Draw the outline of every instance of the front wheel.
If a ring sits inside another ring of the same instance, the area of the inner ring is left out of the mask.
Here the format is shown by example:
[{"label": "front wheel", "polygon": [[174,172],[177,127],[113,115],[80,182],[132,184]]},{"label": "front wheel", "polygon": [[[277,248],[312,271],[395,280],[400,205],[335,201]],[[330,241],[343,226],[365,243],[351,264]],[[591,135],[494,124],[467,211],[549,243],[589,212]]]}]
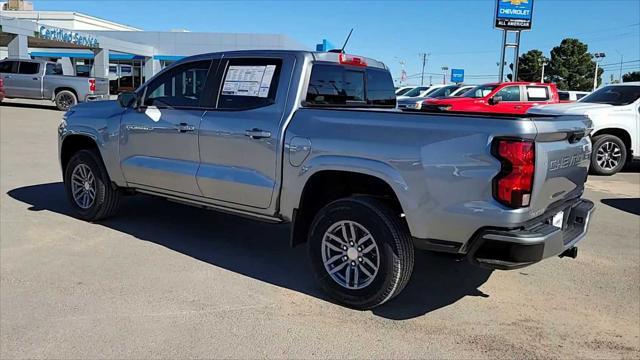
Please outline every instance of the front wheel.
[{"label": "front wheel", "polygon": [[591,172],[598,175],[612,175],[620,171],[625,166],[627,158],[627,153],[626,148],[621,139],[613,135],[606,134],[593,137],[593,147],[591,159]]},{"label": "front wheel", "polygon": [[94,221],[103,219],[113,215],[117,210],[121,195],[119,190],[112,185],[106,170],[96,150],[81,150],[72,156],[65,168],[64,175],[64,183],[66,192],[68,199],[79,218],[90,221]]},{"label": "front wheel", "polygon": [[312,224],[309,237],[308,249],[311,262],[316,278],[325,292],[338,301],[350,307],[363,310],[373,308],[388,301],[400,293],[408,282],[413,269],[414,259],[414,249],[407,227],[401,220],[399,214],[395,214],[385,203],[377,199],[368,197],[352,197],[334,201],[319,211]]},{"label": "front wheel", "polygon": [[68,111],[72,106],[76,105],[78,101],[76,95],[72,92],[68,90],[62,90],[57,93],[54,99],[55,104],[58,109],[62,111]]}]

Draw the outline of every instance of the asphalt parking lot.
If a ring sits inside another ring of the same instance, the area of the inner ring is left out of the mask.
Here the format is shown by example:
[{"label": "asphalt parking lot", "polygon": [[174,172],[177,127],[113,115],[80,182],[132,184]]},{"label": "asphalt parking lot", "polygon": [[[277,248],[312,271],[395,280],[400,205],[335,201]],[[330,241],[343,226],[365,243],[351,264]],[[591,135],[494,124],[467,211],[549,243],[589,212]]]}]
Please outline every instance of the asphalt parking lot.
[{"label": "asphalt parking lot", "polygon": [[577,260],[554,258],[527,268],[508,272],[483,270],[449,257],[420,252],[410,284],[398,298],[373,311],[357,312],[329,302],[314,284],[306,262],[305,248],[289,248],[287,227],[268,225],[144,196],[126,198],[119,216],[93,225],[73,218],[65,197],[57,158],[56,129],[62,114],[46,103],[11,102],[0,105],[0,358],[229,358],[287,357],[304,358],[370,357],[393,358],[640,358],[640,166],[612,177],[590,177],[586,197],[598,204],[588,237],[581,245]]}]

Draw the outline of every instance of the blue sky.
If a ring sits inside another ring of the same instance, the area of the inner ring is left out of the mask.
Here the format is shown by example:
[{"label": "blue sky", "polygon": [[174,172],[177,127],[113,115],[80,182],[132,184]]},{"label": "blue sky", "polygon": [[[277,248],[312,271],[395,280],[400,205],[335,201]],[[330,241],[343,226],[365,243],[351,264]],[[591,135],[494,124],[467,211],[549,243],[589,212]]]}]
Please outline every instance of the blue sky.
[{"label": "blue sky", "polygon": [[[213,32],[248,32],[285,34],[312,48],[325,38],[337,46],[341,45],[350,28],[355,28],[346,52],[377,58],[388,64],[395,78],[400,74],[399,60],[404,60],[408,76],[421,72],[420,52],[431,53],[426,71],[441,81],[442,66],[465,69],[468,83],[478,83],[496,80],[501,38],[501,32],[492,27],[495,0],[367,1],[192,1],[183,0],[163,1],[154,0],[96,1],[33,0],[36,10],[59,10],[76,11],[149,30],[166,30],[180,28],[192,31]],[[588,44],[590,51],[605,52],[607,56],[602,62],[606,70],[604,80],[608,83],[611,74],[618,78],[620,59],[624,59],[623,72],[640,70],[640,0],[535,0],[533,29],[522,34],[522,52],[536,47],[546,54],[564,38],[575,37]],[[415,84],[420,78],[412,78]]]}]

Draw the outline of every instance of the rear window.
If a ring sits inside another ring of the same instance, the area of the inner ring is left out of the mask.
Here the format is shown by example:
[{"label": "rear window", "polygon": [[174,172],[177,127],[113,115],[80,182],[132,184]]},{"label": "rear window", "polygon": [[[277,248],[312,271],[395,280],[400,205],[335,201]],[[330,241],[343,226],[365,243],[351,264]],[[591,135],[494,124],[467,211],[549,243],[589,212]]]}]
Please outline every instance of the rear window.
[{"label": "rear window", "polygon": [[527,97],[528,101],[547,101],[551,98],[550,97],[549,91],[547,87],[539,86],[528,86],[526,87],[527,93]]},{"label": "rear window", "polygon": [[21,74],[30,74],[28,75],[34,74],[38,74],[39,70],[39,63],[27,62],[20,62],[19,66],[19,70],[18,73]]},{"label": "rear window", "polygon": [[393,108],[396,104],[396,96],[394,90],[393,81],[389,72],[385,70],[372,68],[354,68],[337,65],[317,64],[313,67],[307,93],[305,105],[326,106],[379,107],[386,107]]}]

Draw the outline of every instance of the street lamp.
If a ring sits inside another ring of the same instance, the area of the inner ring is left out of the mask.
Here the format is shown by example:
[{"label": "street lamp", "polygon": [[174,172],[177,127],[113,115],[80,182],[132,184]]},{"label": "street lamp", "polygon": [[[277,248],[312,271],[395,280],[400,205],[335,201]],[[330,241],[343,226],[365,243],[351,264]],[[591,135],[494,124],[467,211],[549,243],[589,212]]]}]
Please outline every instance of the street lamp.
[{"label": "street lamp", "polygon": [[447,72],[449,69],[449,67],[447,66],[442,66],[441,68],[443,71],[444,72],[443,77],[443,84],[446,84]]},{"label": "street lamp", "polygon": [[598,65],[600,60],[606,57],[606,54],[602,52],[598,52],[593,54],[596,60],[595,59],[596,64],[595,69],[594,80],[593,91],[595,91],[597,87],[598,71]]},{"label": "street lamp", "polygon": [[544,77],[545,72],[545,68],[548,64],[548,63],[544,57],[541,61],[541,65],[542,69],[541,74],[541,83],[543,83],[545,82]]}]

